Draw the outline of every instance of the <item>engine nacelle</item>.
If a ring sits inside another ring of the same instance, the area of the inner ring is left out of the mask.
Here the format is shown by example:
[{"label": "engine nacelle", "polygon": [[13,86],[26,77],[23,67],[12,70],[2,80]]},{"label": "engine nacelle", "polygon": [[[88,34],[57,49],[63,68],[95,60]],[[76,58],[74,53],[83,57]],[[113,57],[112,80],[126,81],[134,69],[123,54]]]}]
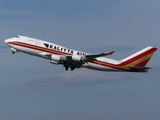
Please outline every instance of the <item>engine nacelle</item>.
[{"label": "engine nacelle", "polygon": [[51,59],[54,61],[58,61],[57,62],[61,60],[61,56],[57,55],[53,55],[55,54],[51,55]]},{"label": "engine nacelle", "polygon": [[73,55],[72,58],[73,61],[79,61],[77,62],[85,60],[85,57],[77,55]]},{"label": "engine nacelle", "polygon": [[51,64],[55,64],[58,65],[59,63],[59,62],[52,60],[50,62]]}]

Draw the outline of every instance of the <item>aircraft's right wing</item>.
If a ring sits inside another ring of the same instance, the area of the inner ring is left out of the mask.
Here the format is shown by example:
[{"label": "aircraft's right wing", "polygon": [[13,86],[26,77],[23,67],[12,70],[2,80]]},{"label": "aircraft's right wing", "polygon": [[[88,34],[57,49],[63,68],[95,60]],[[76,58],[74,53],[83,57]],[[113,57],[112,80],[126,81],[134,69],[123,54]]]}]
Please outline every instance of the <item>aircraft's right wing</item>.
[{"label": "aircraft's right wing", "polygon": [[50,62],[54,64],[63,64],[67,71],[69,66],[71,69],[72,70],[76,68],[81,68],[82,65],[90,61],[92,61],[99,57],[110,55],[111,55],[115,52],[113,51],[110,52],[106,53],[95,54],[85,55],[73,55],[75,54],[71,55],[62,55],[50,54],[49,52],[49,54],[45,52],[40,53],[41,56],[45,56],[49,58],[51,60]]},{"label": "aircraft's right wing", "polygon": [[87,55],[85,56],[87,60],[96,59],[94,58],[106,56],[108,55],[111,55],[116,51],[112,51],[107,53],[93,54]]}]

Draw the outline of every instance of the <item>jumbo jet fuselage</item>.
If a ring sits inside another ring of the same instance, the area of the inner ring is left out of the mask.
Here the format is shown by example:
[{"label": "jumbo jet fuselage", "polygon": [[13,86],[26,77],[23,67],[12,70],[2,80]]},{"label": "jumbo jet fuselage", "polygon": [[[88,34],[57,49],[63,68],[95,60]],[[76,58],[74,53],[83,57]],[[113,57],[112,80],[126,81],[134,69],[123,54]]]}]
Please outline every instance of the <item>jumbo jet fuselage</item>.
[{"label": "jumbo jet fuselage", "polygon": [[120,71],[139,72],[144,72],[148,71],[149,67],[145,67],[145,66],[154,53],[157,49],[157,48],[149,46],[142,50],[122,60],[115,60],[103,57],[103,56],[110,55],[114,53],[114,51],[108,52],[109,53],[89,54],[84,52],[78,51],[61,46],[60,45],[45,41],[28,37],[22,36],[17,36],[12,38],[5,40],[5,42],[11,49],[13,54],[17,52],[21,52],[32,55],[44,58],[50,60],[50,63],[55,64],[62,64],[65,68],[67,71],[70,67],[72,71],[76,68],[80,68],[83,67],[96,70],[105,71]]}]

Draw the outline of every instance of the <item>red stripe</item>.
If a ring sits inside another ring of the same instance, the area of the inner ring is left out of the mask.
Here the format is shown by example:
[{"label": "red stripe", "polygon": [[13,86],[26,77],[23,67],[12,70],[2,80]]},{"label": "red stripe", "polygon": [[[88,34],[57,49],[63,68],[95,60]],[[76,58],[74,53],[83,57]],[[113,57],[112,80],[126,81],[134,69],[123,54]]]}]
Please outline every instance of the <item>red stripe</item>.
[{"label": "red stripe", "polygon": [[[67,55],[71,55],[71,54],[59,51],[55,50],[42,47],[29,44],[25,43],[27,44],[25,44],[21,42],[11,42],[8,44],[18,45],[16,46],[26,47],[32,49],[41,51],[46,52],[53,54],[59,54],[62,55],[60,54]],[[99,62],[101,63],[101,65],[114,68],[118,69],[122,70],[124,69],[118,68],[117,67],[119,66],[117,65],[111,64],[106,62],[99,61],[100,60],[96,60],[92,62],[90,62],[98,65],[99,65]]]}]

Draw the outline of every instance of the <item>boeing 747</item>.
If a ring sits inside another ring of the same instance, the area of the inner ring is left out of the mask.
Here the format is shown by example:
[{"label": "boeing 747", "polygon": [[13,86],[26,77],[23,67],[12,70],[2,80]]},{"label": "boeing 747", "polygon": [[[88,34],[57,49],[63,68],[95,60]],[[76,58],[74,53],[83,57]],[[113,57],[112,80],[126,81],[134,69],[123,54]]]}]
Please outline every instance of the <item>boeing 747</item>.
[{"label": "boeing 747", "polygon": [[121,60],[115,60],[104,57],[105,56],[113,55],[114,51],[112,51],[105,53],[94,54],[90,54],[83,52],[70,49],[53,43],[41,40],[23,36],[17,36],[12,38],[11,38],[4,41],[11,49],[12,50],[12,54],[14,54],[18,52],[22,52],[28,54],[44,58],[50,60],[50,63],[58,65],[59,64],[64,66],[65,70],[71,69],[72,71],[77,68],[81,68],[81,67],[102,71],[112,71],[131,72],[146,72],[151,68],[146,66],[146,65],[150,59],[157,49],[157,48],[149,46],[134,54],[128,57]]}]

